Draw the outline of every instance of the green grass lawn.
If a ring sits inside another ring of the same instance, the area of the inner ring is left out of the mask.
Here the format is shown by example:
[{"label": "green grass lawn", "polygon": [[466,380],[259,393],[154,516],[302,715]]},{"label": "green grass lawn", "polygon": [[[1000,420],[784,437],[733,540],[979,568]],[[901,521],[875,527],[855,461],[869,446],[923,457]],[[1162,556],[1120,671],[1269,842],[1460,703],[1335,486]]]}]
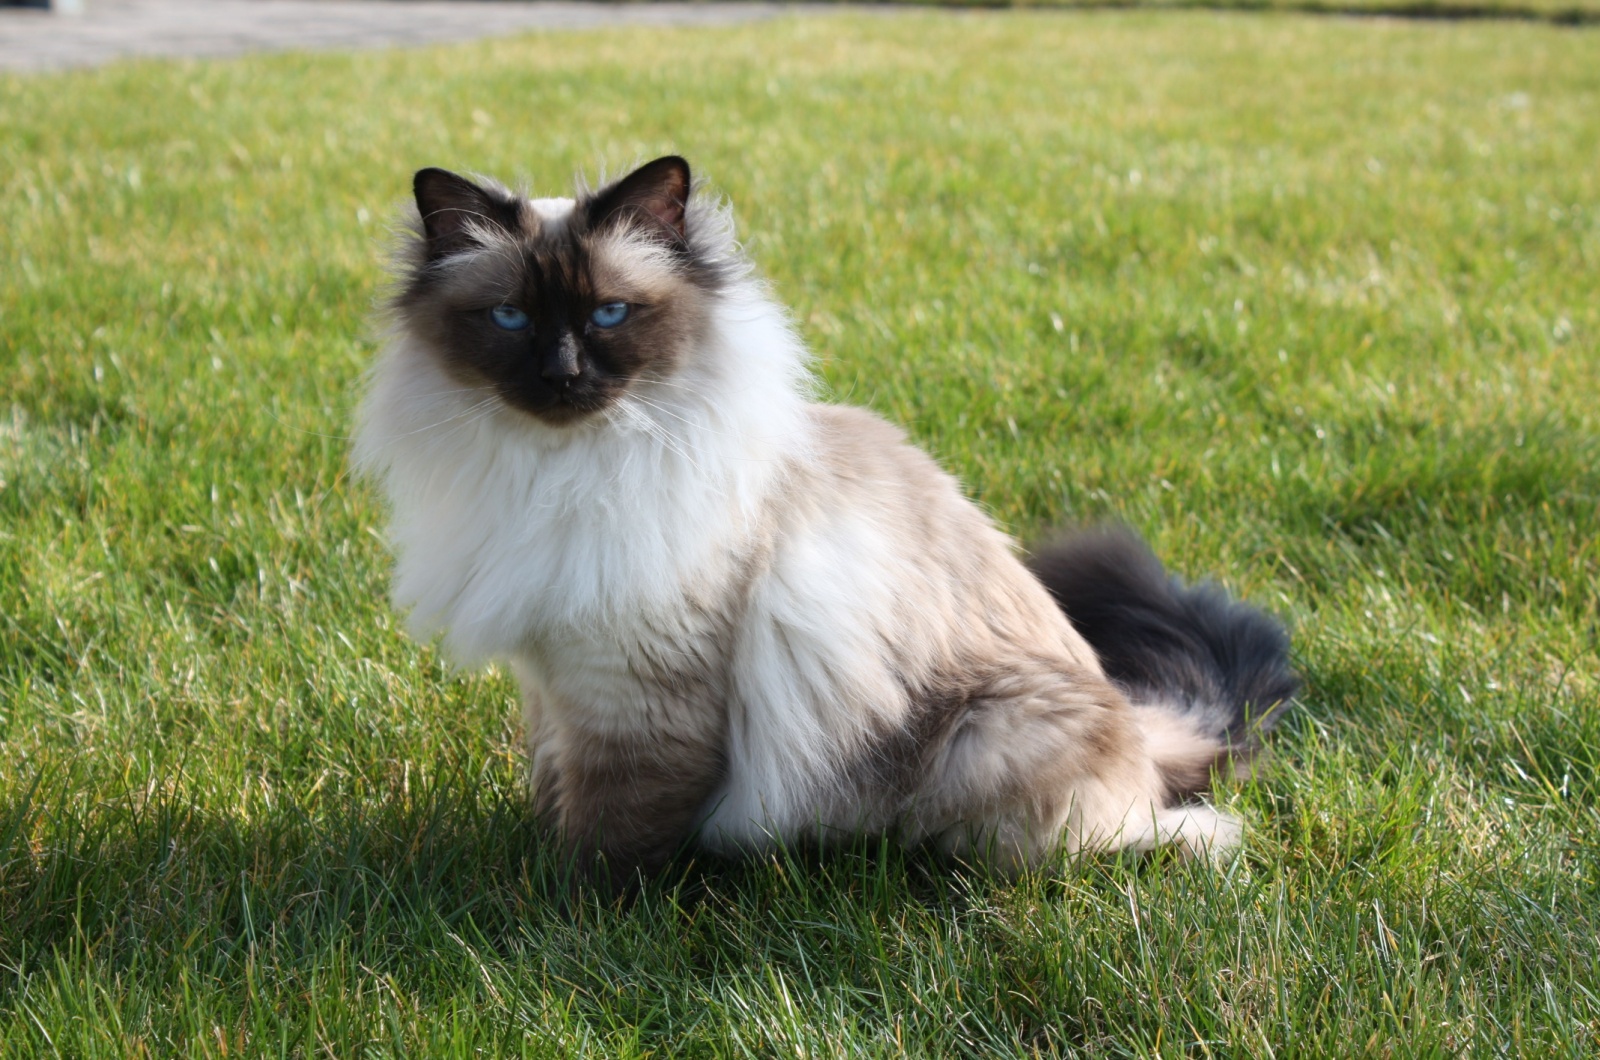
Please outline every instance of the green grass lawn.
[{"label": "green grass lawn", "polygon": [[[554,34],[434,50],[121,65],[97,72],[0,79],[0,1056],[318,1055],[791,1056],[1593,1054],[1600,1037],[1600,72],[1594,34],[1535,25],[1402,23],[1173,13],[942,15],[792,20],[735,29]],[[346,437],[372,335],[387,217],[423,164],[527,177],[547,193],[603,159],[613,167],[679,149],[735,200],[751,250],[816,347],[831,393],[901,420],[1015,533],[1112,516],[1136,525],[1179,572],[1220,578],[1293,622],[1305,699],[1258,778],[1223,797],[1252,823],[1244,856],[1222,876],[1172,861],[1090,861],[1009,883],[880,848],[691,867],[653,885],[631,909],[567,902],[521,799],[512,684],[503,675],[453,675],[435,651],[404,639],[387,605],[378,503],[346,470]]]}]

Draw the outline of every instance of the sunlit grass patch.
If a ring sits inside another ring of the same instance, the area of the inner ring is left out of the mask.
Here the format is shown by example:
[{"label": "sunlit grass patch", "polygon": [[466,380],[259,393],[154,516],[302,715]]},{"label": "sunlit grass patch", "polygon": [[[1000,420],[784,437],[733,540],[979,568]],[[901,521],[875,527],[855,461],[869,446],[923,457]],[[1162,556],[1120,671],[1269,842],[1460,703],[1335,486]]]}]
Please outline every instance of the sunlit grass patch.
[{"label": "sunlit grass patch", "polygon": [[[1431,25],[1172,13],[811,18],[735,29],[533,36],[425,51],[133,65],[0,84],[0,1055],[467,1053],[554,1055],[879,1055],[1593,1052],[1599,1032],[1599,634],[1600,75],[1590,35],[1531,25]],[[850,852],[687,867],[623,910],[569,901],[521,800],[512,685],[502,674],[461,675],[403,636],[383,597],[386,567],[374,497],[347,476],[345,457],[390,216],[418,166],[440,164],[564,188],[572,171],[679,150],[734,199],[752,253],[815,347],[830,393],[900,420],[1021,537],[1065,521],[1130,521],[1187,577],[1214,576],[1291,620],[1307,694],[1255,780],[1223,796],[1252,823],[1245,857],[1220,878],[1172,861],[1097,861],[1010,883],[864,843]]]}]

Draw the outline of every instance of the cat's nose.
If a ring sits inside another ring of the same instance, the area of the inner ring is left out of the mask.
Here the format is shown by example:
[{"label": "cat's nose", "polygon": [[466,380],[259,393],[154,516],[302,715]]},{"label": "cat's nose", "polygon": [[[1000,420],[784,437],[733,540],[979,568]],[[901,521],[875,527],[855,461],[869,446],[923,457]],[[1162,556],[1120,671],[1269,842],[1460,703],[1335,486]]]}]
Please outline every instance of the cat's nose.
[{"label": "cat's nose", "polygon": [[575,338],[569,333],[562,335],[557,344],[546,350],[541,367],[541,378],[549,382],[564,382],[577,378],[582,372],[580,353]]}]

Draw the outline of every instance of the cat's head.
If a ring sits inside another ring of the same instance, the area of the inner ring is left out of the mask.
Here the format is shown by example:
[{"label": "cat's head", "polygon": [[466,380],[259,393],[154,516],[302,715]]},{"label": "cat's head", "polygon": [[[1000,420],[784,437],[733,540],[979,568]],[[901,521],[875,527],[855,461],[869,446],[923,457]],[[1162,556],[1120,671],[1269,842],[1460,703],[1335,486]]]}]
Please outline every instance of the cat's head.
[{"label": "cat's head", "polygon": [[714,297],[740,266],[730,247],[725,222],[691,196],[690,167],[681,157],[669,156],[650,162],[614,183],[571,199],[527,199],[489,181],[475,182],[441,169],[422,169],[413,180],[419,220],[404,257],[393,307],[403,327],[426,346],[464,387],[487,389],[508,405],[552,426],[571,424],[604,411],[642,381],[669,379],[705,337]]}]

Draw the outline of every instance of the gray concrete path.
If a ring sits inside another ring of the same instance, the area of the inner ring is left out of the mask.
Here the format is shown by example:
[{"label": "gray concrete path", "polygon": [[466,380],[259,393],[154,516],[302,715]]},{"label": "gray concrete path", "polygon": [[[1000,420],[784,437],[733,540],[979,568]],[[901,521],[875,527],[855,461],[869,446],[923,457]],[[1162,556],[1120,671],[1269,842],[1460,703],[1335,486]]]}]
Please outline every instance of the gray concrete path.
[{"label": "gray concrete path", "polygon": [[819,5],[748,2],[581,3],[562,0],[265,0],[82,0],[81,14],[61,14],[33,8],[0,6],[0,70],[31,71],[93,66],[128,57],[187,57],[232,56],[261,50],[354,49],[457,41],[537,29],[572,29],[622,25],[707,25],[746,22]]}]

